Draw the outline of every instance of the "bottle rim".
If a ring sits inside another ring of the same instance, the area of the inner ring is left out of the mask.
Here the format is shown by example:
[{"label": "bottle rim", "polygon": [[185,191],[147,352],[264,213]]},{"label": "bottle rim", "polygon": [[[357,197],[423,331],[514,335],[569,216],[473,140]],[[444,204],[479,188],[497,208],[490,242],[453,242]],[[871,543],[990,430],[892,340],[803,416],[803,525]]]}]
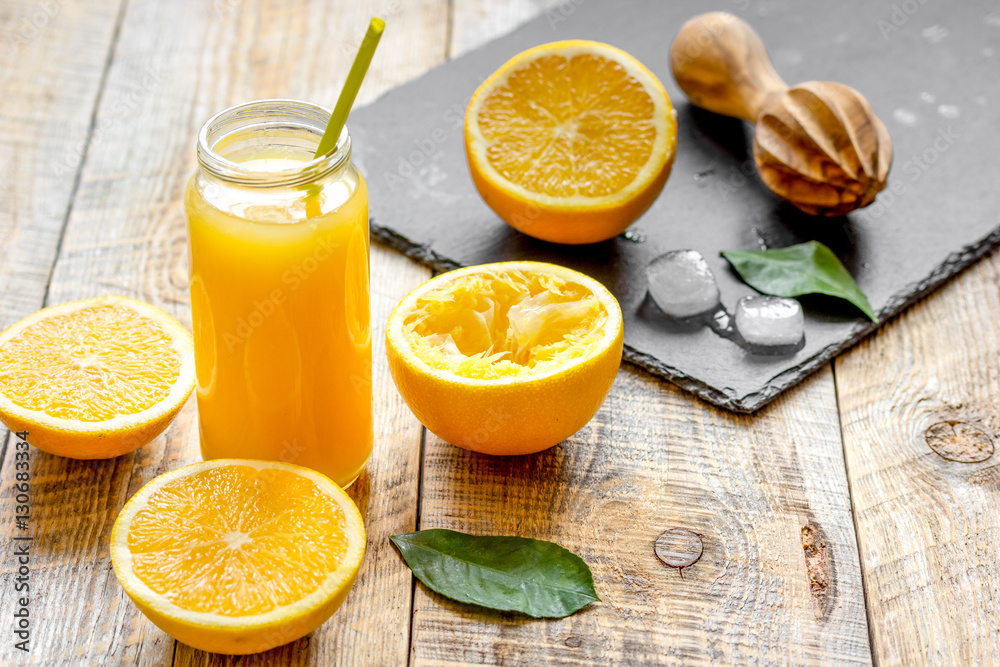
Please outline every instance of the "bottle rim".
[{"label": "bottle rim", "polygon": [[263,171],[249,168],[242,163],[230,159],[217,150],[219,145],[240,135],[262,135],[282,129],[315,139],[317,147],[331,115],[330,109],[313,103],[290,99],[265,99],[234,105],[217,113],[205,123],[198,135],[197,156],[200,166],[210,174],[224,181],[250,187],[294,186],[312,183],[344,167],[351,161],[351,138],[346,125],[342,130],[335,149],[326,155],[303,162],[300,166],[288,169]]}]

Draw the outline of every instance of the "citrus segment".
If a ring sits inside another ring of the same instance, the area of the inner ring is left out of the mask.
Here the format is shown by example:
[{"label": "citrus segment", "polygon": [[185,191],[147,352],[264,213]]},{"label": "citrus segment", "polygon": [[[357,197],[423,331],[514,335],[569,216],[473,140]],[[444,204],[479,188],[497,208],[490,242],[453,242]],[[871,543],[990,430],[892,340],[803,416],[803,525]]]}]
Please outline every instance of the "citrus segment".
[{"label": "citrus segment", "polygon": [[649,206],[662,189],[672,165],[676,140],[676,115],[659,80],[640,63],[622,50],[596,42],[573,40],[542,45],[514,57],[481,85],[470,102],[465,121],[467,155],[474,182],[485,200],[506,222],[526,233],[545,240],[564,243],[587,243],[604,240],[621,232]]},{"label": "citrus segment", "polygon": [[26,409],[40,411],[52,417],[88,422],[106,421],[122,414],[135,414],[151,407],[165,398],[179,375],[183,360],[172,339],[156,322],[132,310],[111,305],[96,305],[67,314],[58,315],[36,322],[0,348],[0,366],[3,370],[4,392],[14,404]]},{"label": "citrus segment", "polygon": [[519,271],[476,272],[445,282],[442,286],[425,292],[416,299],[413,310],[405,316],[403,330],[412,349],[428,365],[463,377],[488,379],[538,374],[555,369],[586,354],[591,346],[600,342],[609,312],[590,289],[578,283],[564,280],[549,274]]},{"label": "citrus segment", "polygon": [[587,276],[560,266],[535,262],[504,262],[466,268],[443,274],[417,288],[394,308],[387,326],[387,354],[390,371],[401,394],[420,421],[443,440],[464,448],[494,455],[516,455],[540,451],[563,441],[584,426],[597,411],[616,377],[622,354],[622,315],[617,301],[601,284]]},{"label": "citrus segment", "polygon": [[28,442],[50,453],[77,458],[105,458],[120,455],[148,443],[167,427],[194,387],[193,345],[190,334],[168,314],[153,306],[126,298],[109,296],[50,307],[18,322],[0,334],[0,419],[14,431],[28,431]]},{"label": "citrus segment", "polygon": [[221,459],[190,465],[155,478],[130,500],[115,522],[111,544],[114,570],[127,593],[156,625],[184,643],[213,652],[241,654],[266,650],[306,635],[327,619],[344,600],[356,577],[364,553],[365,537],[362,519],[351,499],[328,478],[302,467],[274,462]]}]

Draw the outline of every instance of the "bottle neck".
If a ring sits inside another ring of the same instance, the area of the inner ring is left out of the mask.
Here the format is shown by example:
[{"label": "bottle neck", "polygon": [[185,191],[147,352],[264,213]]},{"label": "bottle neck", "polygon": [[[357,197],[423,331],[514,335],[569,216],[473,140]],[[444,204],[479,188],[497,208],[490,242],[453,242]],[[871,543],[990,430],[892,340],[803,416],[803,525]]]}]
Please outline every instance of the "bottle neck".
[{"label": "bottle neck", "polygon": [[217,114],[204,125],[198,137],[197,155],[200,166],[209,175],[220,181],[245,187],[264,188],[302,186],[329,179],[349,166],[351,157],[351,139],[346,126],[342,131],[334,151],[318,158],[313,157],[330,116],[329,110],[314,104],[293,100],[274,99],[257,101],[233,106]]}]

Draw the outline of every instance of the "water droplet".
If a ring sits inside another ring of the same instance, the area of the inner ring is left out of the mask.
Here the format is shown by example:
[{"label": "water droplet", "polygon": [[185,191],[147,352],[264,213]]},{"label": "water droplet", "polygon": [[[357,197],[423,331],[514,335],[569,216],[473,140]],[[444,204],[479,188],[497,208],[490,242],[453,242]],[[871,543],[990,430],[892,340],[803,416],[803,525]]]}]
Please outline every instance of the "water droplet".
[{"label": "water droplet", "polygon": [[920,94],[920,99],[924,102],[929,103],[933,103],[936,99],[934,95],[925,91]]},{"label": "water droplet", "polygon": [[796,65],[802,62],[803,58],[803,54],[799,51],[792,49],[779,49],[774,52],[774,62],[784,65]]},{"label": "water droplet", "polygon": [[693,178],[696,184],[700,187],[706,187],[708,184],[708,177],[716,172],[713,166],[709,168],[701,171],[693,173]]},{"label": "water droplet", "polygon": [[935,24],[924,29],[921,33],[925,39],[935,44],[940,42],[948,36],[949,32],[948,30],[939,24]]},{"label": "water droplet", "polygon": [[938,111],[943,117],[952,119],[957,118],[960,114],[960,110],[958,106],[952,105],[947,105],[943,104],[938,106]]},{"label": "water droplet", "polygon": [[913,126],[917,124],[918,118],[916,114],[908,110],[900,108],[893,111],[893,116],[897,121],[906,126]]},{"label": "water droplet", "polygon": [[732,332],[731,318],[728,312],[724,309],[721,309],[713,314],[713,320],[715,327],[717,327],[720,332]]},{"label": "water droplet", "polygon": [[755,236],[756,241],[760,250],[768,250],[768,245],[766,240],[756,226],[752,226],[751,230]]}]

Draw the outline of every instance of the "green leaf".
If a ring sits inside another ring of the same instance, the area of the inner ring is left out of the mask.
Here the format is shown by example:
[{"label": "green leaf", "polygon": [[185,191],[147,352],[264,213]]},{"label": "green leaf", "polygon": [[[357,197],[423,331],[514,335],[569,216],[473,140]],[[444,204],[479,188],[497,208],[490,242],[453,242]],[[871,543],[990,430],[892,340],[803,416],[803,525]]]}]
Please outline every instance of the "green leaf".
[{"label": "green leaf", "polygon": [[746,283],[763,293],[776,296],[789,297],[815,293],[828,295],[844,299],[855,305],[873,321],[878,322],[871,305],[850,274],[834,253],[826,246],[816,241],[804,243],[783,248],[758,251],[722,251],[721,255],[726,258]]},{"label": "green leaf", "polygon": [[450,599],[503,611],[516,611],[538,618],[561,618],[572,614],[592,602],[599,601],[590,569],[580,557],[555,543],[527,538],[498,536],[477,536],[444,529],[430,529],[390,537],[416,577],[427,587]]}]

